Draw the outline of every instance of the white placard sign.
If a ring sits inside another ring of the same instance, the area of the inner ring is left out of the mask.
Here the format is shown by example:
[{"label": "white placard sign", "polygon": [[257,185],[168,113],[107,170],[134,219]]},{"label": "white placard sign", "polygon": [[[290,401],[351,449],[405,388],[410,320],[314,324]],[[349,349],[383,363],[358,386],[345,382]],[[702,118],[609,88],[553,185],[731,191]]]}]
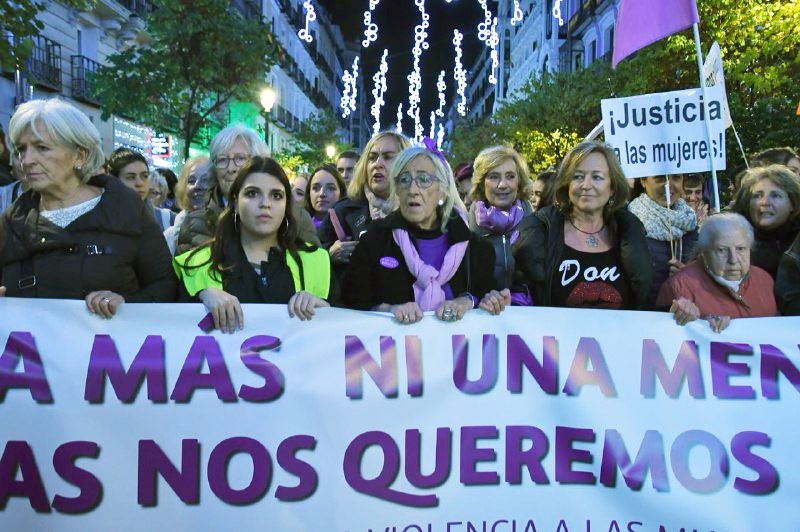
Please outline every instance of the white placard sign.
[{"label": "white placard sign", "polygon": [[[704,101],[701,89],[694,89],[602,100],[601,105],[605,140],[615,148],[626,177],[633,178],[660,175],[710,171],[712,155],[716,170],[725,170],[724,89],[720,86],[707,88],[708,101]],[[710,121],[711,141],[709,145],[705,127],[705,121]]]}]

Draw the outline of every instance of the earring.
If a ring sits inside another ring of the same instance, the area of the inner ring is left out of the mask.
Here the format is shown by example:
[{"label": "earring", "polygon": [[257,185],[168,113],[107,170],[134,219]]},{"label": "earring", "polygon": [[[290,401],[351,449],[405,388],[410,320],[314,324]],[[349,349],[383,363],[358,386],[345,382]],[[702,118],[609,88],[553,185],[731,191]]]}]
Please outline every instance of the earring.
[{"label": "earring", "polygon": [[239,223],[238,216],[238,212],[234,211],[233,222],[235,230],[237,233],[239,230],[239,226],[238,228]]},{"label": "earring", "polygon": [[289,229],[289,223],[288,218],[284,218],[285,225],[287,230]]},{"label": "earring", "polygon": [[446,201],[442,198],[440,198],[438,202],[439,207],[440,206],[443,206],[445,202]]},{"label": "earring", "polygon": [[613,198],[611,198],[607,203],[607,204],[609,207],[613,207],[614,203],[615,203]]},{"label": "earring", "polygon": [[80,164],[76,164],[78,165],[75,165],[75,169],[77,172],[81,172],[82,166]]}]

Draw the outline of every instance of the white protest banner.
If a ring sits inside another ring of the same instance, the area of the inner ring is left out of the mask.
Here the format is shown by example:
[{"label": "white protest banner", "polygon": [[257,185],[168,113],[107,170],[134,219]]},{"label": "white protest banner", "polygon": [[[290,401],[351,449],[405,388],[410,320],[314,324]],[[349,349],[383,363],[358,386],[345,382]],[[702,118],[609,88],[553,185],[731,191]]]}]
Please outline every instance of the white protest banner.
[{"label": "white protest banner", "polygon": [[109,322],[87,314],[81,301],[0,300],[0,511],[0,530],[118,531],[141,530],[238,530],[386,532],[561,532],[796,531],[800,516],[800,473],[796,464],[800,427],[796,420],[800,393],[799,318],[735,320],[723,334],[713,334],[703,321],[678,328],[667,314],[546,308],[509,308],[499,318],[474,310],[459,322],[446,323],[429,316],[413,326],[400,326],[387,315],[321,308],[310,323],[288,318],[285,306],[245,305],[245,329],[234,335],[203,334],[195,325],[204,312],[199,305],[127,305]]},{"label": "white protest banner", "polygon": [[730,113],[725,87],[725,83],[722,59],[719,45],[716,41],[712,44],[703,66],[703,73],[706,81],[707,87],[717,86],[722,87],[724,94],[723,104],[724,112],[724,123],[726,129],[733,125],[732,119]]},{"label": "white protest banner", "polygon": [[[711,171],[711,156],[717,170],[726,169],[725,157],[724,116],[723,108],[724,88],[717,86],[707,88],[708,102],[704,102],[701,89],[695,89],[602,100],[601,104],[605,139],[616,151],[626,177],[632,178],[683,173]],[[710,147],[705,128],[706,120],[710,123],[712,133]]]}]

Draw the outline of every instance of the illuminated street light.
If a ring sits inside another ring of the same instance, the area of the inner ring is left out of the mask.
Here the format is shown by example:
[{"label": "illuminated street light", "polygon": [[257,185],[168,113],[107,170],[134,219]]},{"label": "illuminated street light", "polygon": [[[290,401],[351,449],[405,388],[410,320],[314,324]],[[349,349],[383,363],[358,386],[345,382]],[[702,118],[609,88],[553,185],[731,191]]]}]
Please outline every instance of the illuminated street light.
[{"label": "illuminated street light", "polygon": [[336,153],[336,149],[334,145],[330,144],[326,146],[325,150],[326,154],[329,159],[333,159]]},{"label": "illuminated street light", "polygon": [[269,119],[271,110],[276,102],[277,94],[275,90],[270,87],[265,87],[260,94],[260,102],[263,109],[264,125],[264,138],[270,150],[270,154],[272,151],[271,140],[269,136]]}]

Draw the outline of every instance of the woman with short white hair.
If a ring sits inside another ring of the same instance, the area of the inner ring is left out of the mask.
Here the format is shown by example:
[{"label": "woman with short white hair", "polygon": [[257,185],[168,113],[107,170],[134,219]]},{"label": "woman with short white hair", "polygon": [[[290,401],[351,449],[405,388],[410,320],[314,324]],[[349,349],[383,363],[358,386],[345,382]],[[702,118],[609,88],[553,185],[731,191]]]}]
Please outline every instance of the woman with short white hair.
[{"label": "woman with short white hair", "polygon": [[57,98],[46,100],[32,100],[19,106],[10,120],[10,138],[30,188],[4,213],[0,230],[0,265],[4,287],[0,291],[7,296],[76,299],[84,299],[90,311],[110,319],[125,301],[140,302],[171,301],[176,297],[177,285],[168,249],[158,226],[139,197],[117,179],[98,173],[103,163],[100,135],[88,118],[75,107]]},{"label": "woman with short white hair", "polygon": [[398,209],[381,219],[374,220],[356,248],[345,276],[342,298],[351,308],[389,312],[400,322],[407,324],[421,320],[425,311],[435,311],[438,318],[445,321],[459,320],[467,311],[480,305],[492,313],[501,302],[510,303],[510,293],[497,293],[493,270],[495,261],[494,250],[489,242],[470,232],[459,211],[464,211],[451,170],[441,154],[422,147],[410,147],[400,152],[394,161],[389,179],[389,194],[397,194]]},{"label": "woman with short white hair", "polygon": [[744,217],[735,213],[723,213],[709,217],[701,229],[697,243],[697,258],[663,284],[657,297],[657,306],[670,309],[677,323],[682,325],[699,318],[708,320],[713,331],[720,332],[725,329],[733,318],[778,316],[773,289],[773,280],[767,272],[751,264],[751,250],[754,240],[753,229]]}]

